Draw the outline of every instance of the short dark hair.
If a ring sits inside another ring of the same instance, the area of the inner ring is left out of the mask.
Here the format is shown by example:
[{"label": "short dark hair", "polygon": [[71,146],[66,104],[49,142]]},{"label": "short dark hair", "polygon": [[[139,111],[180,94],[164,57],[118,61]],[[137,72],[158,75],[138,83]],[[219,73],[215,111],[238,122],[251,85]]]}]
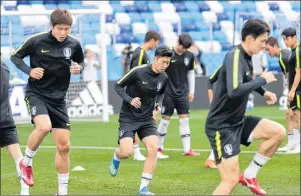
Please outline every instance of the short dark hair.
[{"label": "short dark hair", "polygon": [[161,40],[161,36],[158,32],[151,30],[149,30],[146,34],[144,38],[144,42],[147,42],[151,40],[152,39],[156,40],[154,41]]},{"label": "short dark hair", "polygon": [[291,28],[286,28],[282,31],[281,35],[287,37],[292,37],[296,36],[296,29],[289,27]]},{"label": "short dark hair", "polygon": [[250,35],[255,39],[262,34],[266,32],[268,33],[270,32],[270,28],[268,24],[263,20],[259,19],[250,19],[246,21],[246,22],[243,26],[241,34],[242,40],[242,41],[246,41],[245,40],[248,35]]},{"label": "short dark hair", "polygon": [[65,9],[57,8],[58,9],[54,10],[50,16],[51,22],[52,25],[54,26],[58,24],[64,24],[69,25],[71,26],[73,22],[72,15],[69,10]]},{"label": "short dark hair", "polygon": [[189,34],[183,33],[179,35],[178,41],[180,45],[181,45],[186,49],[190,48],[193,42],[191,36]]},{"label": "short dark hair", "polygon": [[158,57],[171,57],[173,56],[173,52],[169,47],[165,46],[162,46],[158,47],[155,51],[155,56]]},{"label": "short dark hair", "polygon": [[279,47],[278,42],[276,38],[272,36],[270,36],[267,41],[266,44],[270,44],[269,45],[274,47],[276,45],[278,47]]}]

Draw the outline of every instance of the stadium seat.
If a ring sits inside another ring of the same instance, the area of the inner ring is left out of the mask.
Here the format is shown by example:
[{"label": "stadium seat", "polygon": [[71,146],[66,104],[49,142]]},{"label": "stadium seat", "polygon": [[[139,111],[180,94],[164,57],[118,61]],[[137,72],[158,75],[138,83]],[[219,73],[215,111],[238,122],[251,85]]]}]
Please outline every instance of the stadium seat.
[{"label": "stadium seat", "polygon": [[159,27],[156,23],[152,22],[149,22],[148,25],[148,29],[151,30],[158,32],[159,32],[160,28]]},{"label": "stadium seat", "polygon": [[210,11],[210,6],[209,8],[208,4],[204,3],[206,2],[200,1],[199,2],[195,2],[197,3],[199,7],[199,11],[201,12],[206,11]]},{"label": "stadium seat", "polygon": [[216,13],[222,13],[224,12],[224,8],[223,8],[222,4],[221,4],[217,1],[206,1],[206,2],[208,5],[211,11],[215,12]]},{"label": "stadium seat", "polygon": [[188,12],[198,12],[199,11],[199,7],[198,4],[194,3],[196,2],[190,1],[185,1],[184,3],[186,8]]},{"label": "stadium seat", "polygon": [[45,8],[48,10],[55,10],[57,7],[57,5],[55,4],[45,4]]},{"label": "stadium seat", "polygon": [[106,23],[110,23],[114,20],[114,16],[112,15],[106,15]]},{"label": "stadium seat", "polygon": [[189,22],[185,23],[182,23],[182,30],[183,32],[196,31],[197,29],[197,27],[194,22]]},{"label": "stadium seat", "polygon": [[132,23],[132,30],[134,35],[140,34],[144,34],[146,33],[148,28],[147,27],[145,23]]},{"label": "stadium seat", "polygon": [[175,6],[176,10],[176,12],[186,12],[187,10],[187,9],[184,3],[182,2],[176,2],[172,4]]},{"label": "stadium seat", "polygon": [[150,11],[148,5],[146,4],[137,4],[136,6],[135,4],[137,11],[139,11],[141,13],[149,12]]},{"label": "stadium seat", "polygon": [[212,27],[213,31],[220,31],[221,29],[220,23],[216,22],[218,23],[212,23]]},{"label": "stadium seat", "polygon": [[218,21],[229,20],[229,17],[226,12],[222,13],[218,13],[216,14],[217,16]]},{"label": "stadium seat", "polygon": [[125,12],[124,7],[122,5],[118,4],[110,4],[112,8],[113,12],[114,13]]},{"label": "stadium seat", "polygon": [[227,40],[228,39],[226,34],[222,31],[217,31],[213,32],[213,39],[218,41],[221,42],[226,42]]},{"label": "stadium seat", "polygon": [[268,3],[270,10],[275,11],[279,11],[279,5],[278,4],[273,2],[270,2]]},{"label": "stadium seat", "polygon": [[178,35],[174,32],[165,32],[167,33],[163,33],[164,40],[164,44],[168,46],[169,47],[171,47],[175,45],[178,40]]},{"label": "stadium seat", "polygon": [[188,32],[191,37],[192,37],[193,41],[201,41],[202,39],[200,35],[200,32],[198,31],[192,31]]},{"label": "stadium seat", "polygon": [[109,46],[112,44],[112,39],[111,35],[107,34],[105,34],[105,39],[103,39],[100,33],[99,33],[95,35],[96,39],[96,43],[99,45],[101,45],[101,42],[105,41],[106,45]]},{"label": "stadium seat", "polygon": [[71,7],[71,5],[67,3],[61,3],[63,4],[58,4],[58,8],[70,9]]},{"label": "stadium seat", "polygon": [[225,32],[225,31],[232,30],[234,29],[234,25],[232,21],[228,20],[224,20],[226,21],[222,21],[220,22],[221,30]]},{"label": "stadium seat", "polygon": [[132,26],[129,24],[121,24],[120,27],[120,31],[121,35],[123,33],[132,33]]},{"label": "stadium seat", "polygon": [[167,2],[164,2],[164,0],[161,4],[161,9],[163,13],[175,12],[176,10],[175,6],[171,3]]},{"label": "stadium seat", "polygon": [[152,13],[153,12],[161,12],[161,4],[156,2],[150,1],[148,2],[148,6]]},{"label": "stadium seat", "polygon": [[115,13],[115,18],[117,23],[120,24],[130,24],[131,22],[131,20],[128,14],[126,13]]},{"label": "stadium seat", "polygon": [[158,12],[154,13],[154,19],[156,23],[167,22],[174,24],[174,23],[178,23],[180,19],[180,16],[175,12],[171,12],[167,14],[163,12]]},{"label": "stadium seat", "polygon": [[120,1],[120,5],[124,6],[133,5],[134,5],[134,1]]},{"label": "stadium seat", "polygon": [[109,15],[113,14],[113,9],[111,5],[109,4],[99,4],[98,7],[99,10],[106,14],[111,14]]},{"label": "stadium seat", "polygon": [[142,44],[144,41],[145,34],[136,34],[135,37],[136,41],[140,44]]},{"label": "stadium seat", "polygon": [[137,12],[133,13],[128,13],[128,14],[131,19],[131,23],[138,22],[142,22],[143,20],[143,18],[142,18],[140,13],[135,13]]},{"label": "stadium seat", "polygon": [[190,12],[190,13],[192,20],[194,20],[196,23],[204,21],[204,20],[203,16],[201,12]]},{"label": "stadium seat", "polygon": [[209,27],[210,28],[208,23],[207,23],[203,21],[199,21],[201,22],[197,22],[196,25],[197,29],[200,31],[209,31]]},{"label": "stadium seat", "polygon": [[133,12],[137,12],[140,10],[137,10],[136,6],[132,5],[126,5],[125,7],[124,5],[125,12],[129,13]]},{"label": "stadium seat", "polygon": [[113,33],[117,34],[120,34],[120,28],[118,24],[108,23],[105,24],[106,33],[110,34],[111,35],[115,34]]},{"label": "stadium seat", "polygon": [[224,42],[220,43],[222,47],[223,52],[224,51],[227,51],[231,49],[232,47],[232,45],[228,42]]},{"label": "stadium seat", "polygon": [[193,20],[192,16],[191,16],[190,12],[177,12],[180,17],[181,21],[181,23],[188,22],[192,22]]},{"label": "stadium seat", "polygon": [[43,4],[43,0],[30,0],[29,3],[29,4],[33,4],[31,5],[36,4]]},{"label": "stadium seat", "polygon": [[16,7],[17,5],[17,1],[1,1],[1,3],[5,8],[8,7]]},{"label": "stadium seat", "polygon": [[145,13],[141,13],[141,16],[142,20],[150,22],[153,22],[154,20],[154,18],[153,13],[147,12]]},{"label": "stadium seat", "polygon": [[205,22],[209,23],[214,22],[214,23],[217,22],[217,17],[215,13],[210,11],[203,11],[202,14]]}]

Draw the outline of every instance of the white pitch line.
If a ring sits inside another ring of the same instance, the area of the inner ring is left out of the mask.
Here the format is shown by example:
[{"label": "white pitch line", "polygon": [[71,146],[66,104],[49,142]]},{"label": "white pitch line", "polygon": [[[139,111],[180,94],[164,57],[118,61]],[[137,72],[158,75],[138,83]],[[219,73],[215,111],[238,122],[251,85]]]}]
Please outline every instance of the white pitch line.
[{"label": "white pitch line", "polygon": [[[114,150],[117,148],[115,147],[110,147],[92,146],[71,146],[71,149],[84,149],[101,150]],[[183,151],[183,149],[173,148],[164,148],[164,151]],[[193,151],[202,152],[211,152],[211,149],[193,149]],[[55,146],[39,146],[39,148],[50,149],[54,149],[57,147]],[[239,153],[249,154],[253,154],[257,152],[258,151],[242,151]],[[278,154],[286,154],[283,152],[275,152]],[[146,150],[145,148],[141,148],[139,149]],[[24,148],[27,146],[22,146],[20,147]]]}]

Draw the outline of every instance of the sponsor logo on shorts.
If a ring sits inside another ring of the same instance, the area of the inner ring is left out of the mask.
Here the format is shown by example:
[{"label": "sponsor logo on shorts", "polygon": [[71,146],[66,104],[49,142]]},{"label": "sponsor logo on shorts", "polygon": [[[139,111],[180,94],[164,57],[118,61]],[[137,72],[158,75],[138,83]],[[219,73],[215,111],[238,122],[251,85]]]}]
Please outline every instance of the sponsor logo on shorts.
[{"label": "sponsor logo on shorts", "polygon": [[119,137],[122,137],[124,135],[125,131],[124,130],[120,130],[119,135]]},{"label": "sponsor logo on shorts", "polygon": [[32,115],[36,115],[36,106],[33,106],[31,110]]},{"label": "sponsor logo on shorts", "polygon": [[233,151],[232,145],[231,144],[227,144],[224,146],[224,150],[228,155],[232,155]]}]

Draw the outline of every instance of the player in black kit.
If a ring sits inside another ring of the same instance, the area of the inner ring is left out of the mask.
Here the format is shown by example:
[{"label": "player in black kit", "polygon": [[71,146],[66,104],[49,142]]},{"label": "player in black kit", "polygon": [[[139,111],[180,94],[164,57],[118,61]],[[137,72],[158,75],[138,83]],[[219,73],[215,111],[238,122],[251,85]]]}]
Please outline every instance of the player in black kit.
[{"label": "player in black kit", "polygon": [[[24,159],[20,163],[22,171],[26,177],[24,180],[30,186],[34,185],[32,166],[32,160],[39,146],[47,134],[51,131],[55,140],[57,149],[55,160],[56,167],[58,175],[58,195],[66,195],[68,187],[70,160],[69,155],[70,143],[69,139],[70,135],[70,124],[65,99],[66,94],[69,86],[71,74],[80,74],[83,69],[84,58],[82,49],[78,40],[68,35],[71,29],[72,21],[72,15],[67,9],[57,9],[50,15],[51,25],[51,31],[37,34],[32,36],[16,49],[10,58],[17,67],[30,76],[28,82],[26,89],[26,96],[25,100],[32,117],[32,121],[35,125],[35,128],[29,137]],[[25,56],[30,56],[30,66],[27,66],[23,60]]]},{"label": "player in black kit", "polygon": [[158,153],[158,159],[165,159],[169,157],[163,154],[164,143],[164,139],[167,133],[168,126],[170,122],[171,117],[173,114],[175,108],[179,116],[179,130],[183,145],[183,155],[188,156],[199,156],[199,153],[194,152],[191,150],[190,139],[189,114],[189,102],[192,102],[194,98],[195,82],[195,65],[194,54],[187,49],[191,47],[192,41],[191,35],[186,34],[180,34],[178,40],[178,41],[174,49],[174,55],[172,58],[170,66],[166,70],[167,75],[169,77],[163,102],[161,111],[162,115],[162,118],[158,127],[159,136]]},{"label": "player in black kit", "polygon": [[136,67],[132,69],[118,81],[115,87],[116,92],[118,93],[123,100],[119,118],[119,136],[118,143],[121,145],[115,150],[113,158],[110,165],[110,172],[111,176],[116,176],[119,168],[120,159],[126,159],[131,156],[133,149],[133,142],[136,131],[140,139],[144,144],[147,150],[147,154],[141,179],[141,183],[138,194],[146,195],[153,194],[148,191],[148,186],[152,178],[152,175],[156,168],[157,160],[157,151],[158,135],[156,125],[153,118],[153,111],[157,110],[163,99],[166,83],[167,85],[168,76],[164,71],[169,66],[170,60],[173,54],[172,50],[165,46],[162,46],[155,50],[155,55],[153,59],[153,64],[148,64]]},{"label": "player in black kit", "polygon": [[[268,37],[269,27],[265,21],[258,19],[249,19],[243,26],[241,35],[242,39],[242,43],[230,50],[226,55],[223,63],[220,69],[214,94],[211,106],[206,122],[206,133],[214,153],[216,162],[221,176],[221,181],[213,194],[216,195],[230,195],[238,182],[247,187],[254,193],[260,195],[266,195],[266,192],[259,187],[256,176],[259,171],[270,159],[274,154],[280,145],[286,134],[286,131],[283,126],[273,121],[259,117],[249,116],[245,116],[246,105],[248,101],[249,94],[255,90],[267,99],[267,104],[274,104],[277,100],[276,95],[264,89],[262,86],[268,83],[275,82],[276,80],[272,72],[265,71],[261,76],[254,79],[253,76],[252,55],[258,53],[265,48]],[[238,159],[241,144],[248,146],[251,142],[260,139],[264,141],[259,145],[258,151],[251,162],[247,169],[240,175]]]},{"label": "player in black kit", "polygon": [[1,108],[0,115],[0,147],[6,147],[9,153],[15,161],[16,165],[17,174],[19,178],[21,185],[21,190],[20,195],[29,195],[29,188],[27,184],[23,180],[24,176],[23,175],[19,164],[23,158],[22,151],[21,153],[18,136],[10,105],[9,98],[9,71],[7,66],[1,61],[0,78],[0,110]]}]

